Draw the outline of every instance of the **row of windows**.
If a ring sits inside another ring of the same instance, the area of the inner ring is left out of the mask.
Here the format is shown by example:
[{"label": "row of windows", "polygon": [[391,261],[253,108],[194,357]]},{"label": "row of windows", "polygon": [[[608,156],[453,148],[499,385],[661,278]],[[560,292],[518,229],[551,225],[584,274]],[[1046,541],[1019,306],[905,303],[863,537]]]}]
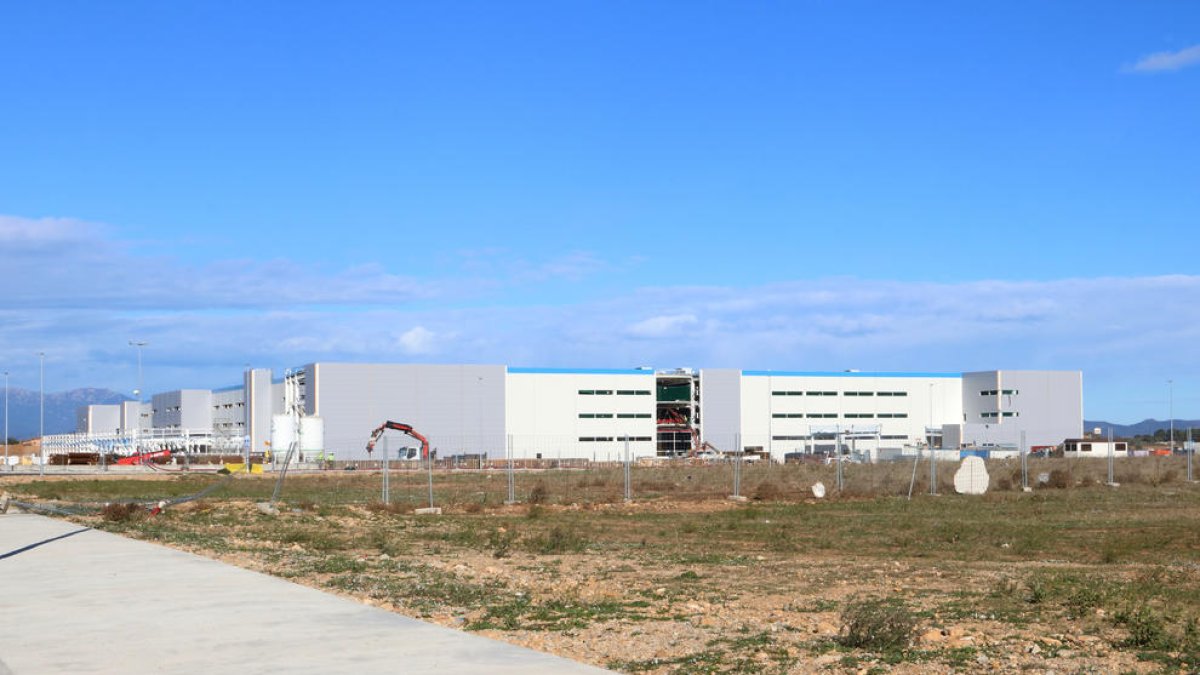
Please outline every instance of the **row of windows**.
[{"label": "row of windows", "polygon": [[[599,436],[595,437],[589,436],[584,437],[579,437],[579,442],[614,442],[614,437],[610,436]],[[633,442],[648,442],[654,440],[649,436],[630,436],[628,437],[620,437],[615,439],[622,441],[627,440]]]},{"label": "row of windows", "polygon": [[1020,390],[1012,389],[1004,389],[1002,390],[984,390],[980,391],[980,396],[995,396],[999,394],[1004,395],[1018,395]]},{"label": "row of windows", "polygon": [[615,417],[619,419],[648,419],[653,416],[649,413],[579,413],[578,417],[582,419],[611,419]]},{"label": "row of windows", "polygon": [[[801,418],[816,419],[834,419],[838,417],[838,413],[773,413],[771,418],[784,419],[797,419]],[[908,413],[845,413],[843,417],[860,419],[871,418],[884,418],[888,419],[907,418]]]},{"label": "row of windows", "polygon": [[[614,395],[614,390],[600,390],[582,389],[577,391],[579,395]],[[651,390],[616,390],[615,395],[630,395],[647,396],[651,395]]]},{"label": "row of windows", "polygon": [[981,415],[982,418],[996,418],[1001,417],[1006,418],[1010,418],[1019,416],[1019,413],[1014,411],[1005,411],[1001,413],[996,412],[982,412]]},{"label": "row of windows", "polygon": [[[868,397],[872,396],[889,397],[904,397],[908,395],[908,392],[902,391],[882,391],[878,392],[866,391],[847,391],[842,394],[848,397]],[[833,391],[807,391],[785,390],[772,391],[772,396],[837,396],[839,392]]]}]

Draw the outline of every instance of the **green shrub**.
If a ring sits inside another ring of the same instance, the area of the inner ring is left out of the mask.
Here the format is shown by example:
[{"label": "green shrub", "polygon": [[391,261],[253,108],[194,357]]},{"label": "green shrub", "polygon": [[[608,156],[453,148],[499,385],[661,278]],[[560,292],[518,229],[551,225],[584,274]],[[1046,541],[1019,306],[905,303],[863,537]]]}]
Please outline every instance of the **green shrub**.
[{"label": "green shrub", "polygon": [[1165,620],[1159,613],[1144,605],[1133,608],[1128,608],[1119,612],[1115,617],[1116,622],[1125,626],[1129,632],[1129,636],[1124,642],[1125,646],[1144,649],[1169,650],[1174,648],[1175,642],[1168,632]]},{"label": "green shrub", "polygon": [[112,522],[134,521],[144,519],[148,514],[147,510],[141,505],[136,503],[131,502],[129,503],[114,503],[106,504],[101,510],[101,515],[104,520]]},{"label": "green shrub", "polygon": [[915,634],[917,622],[912,612],[902,602],[875,599],[850,603],[842,613],[843,626],[837,641],[843,646],[881,652],[900,650],[907,648],[912,642]]},{"label": "green shrub", "polygon": [[775,482],[767,480],[758,484],[753,495],[753,499],[759,501],[778,501],[784,497],[784,492]]},{"label": "green shrub", "polygon": [[531,490],[528,497],[528,502],[535,505],[545,503],[548,498],[548,491],[544,482],[539,481]]}]

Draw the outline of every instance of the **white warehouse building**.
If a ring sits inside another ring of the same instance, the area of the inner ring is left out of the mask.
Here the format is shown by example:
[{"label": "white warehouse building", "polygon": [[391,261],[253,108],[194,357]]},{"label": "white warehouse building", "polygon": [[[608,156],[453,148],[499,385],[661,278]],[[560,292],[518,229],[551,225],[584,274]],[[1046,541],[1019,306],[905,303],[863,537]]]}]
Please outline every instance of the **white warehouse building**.
[{"label": "white warehouse building", "polygon": [[[1082,435],[1082,374],[1078,371],[987,371],[966,373],[774,371],[723,369],[692,370],[527,368],[492,365],[367,364],[315,362],[286,372],[279,380],[267,369],[246,370],[242,385],[218,390],[182,390],[156,394],[137,416],[137,405],[88,407],[79,411],[80,433],[110,432],[114,422],[127,431],[130,418],[150,418],[155,434],[183,433],[190,438],[209,438],[212,450],[242,449],[258,455],[271,449],[272,417],[284,412],[289,385],[304,415],[321,418],[324,436],[319,445],[339,459],[366,459],[365,444],[372,430],[388,420],[408,423],[423,434],[440,457],[469,454],[492,458],[617,460],[629,452],[634,458],[683,456],[702,447],[718,452],[746,451],[781,460],[790,453],[831,450],[837,441],[869,456],[932,442],[940,448],[1001,445],[1054,446]],[[384,436],[391,449],[416,444],[411,438]]]}]

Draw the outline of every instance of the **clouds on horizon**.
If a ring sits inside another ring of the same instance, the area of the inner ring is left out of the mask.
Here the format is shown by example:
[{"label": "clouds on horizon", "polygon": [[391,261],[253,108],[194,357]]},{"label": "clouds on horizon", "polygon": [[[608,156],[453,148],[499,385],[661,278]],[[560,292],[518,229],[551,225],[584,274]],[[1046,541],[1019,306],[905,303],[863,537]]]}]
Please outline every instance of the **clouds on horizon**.
[{"label": "clouds on horizon", "polygon": [[[51,391],[92,384],[128,390],[134,363],[127,339],[145,339],[149,391],[237,383],[244,365],[287,367],[320,360],[502,363],[511,365],[620,367],[638,365],[823,370],[969,370],[995,368],[1084,369],[1089,401],[1146,400],[1162,372],[1181,380],[1200,366],[1192,346],[1200,337],[1195,322],[1168,322],[1170,317],[1188,317],[1200,300],[1200,276],[1107,277],[1033,281],[984,280],[947,283],[831,278],[746,286],[625,287],[599,300],[545,301],[494,294],[508,279],[481,279],[473,289],[448,280],[402,278],[376,266],[340,271],[314,270],[293,274],[298,265],[282,259],[263,266],[224,260],[193,268],[165,258],[149,262],[135,257],[100,229],[75,230],[70,224],[43,238],[82,239],[93,244],[56,250],[55,263],[75,270],[65,279],[27,244],[37,233],[0,229],[0,256],[19,267],[21,284],[10,288],[22,301],[0,308],[0,360],[28,385],[36,385],[36,351],[46,350]],[[561,275],[542,281],[549,297],[559,297]],[[566,254],[593,265],[587,252]],[[143,264],[143,272],[131,277],[125,268]]]}]

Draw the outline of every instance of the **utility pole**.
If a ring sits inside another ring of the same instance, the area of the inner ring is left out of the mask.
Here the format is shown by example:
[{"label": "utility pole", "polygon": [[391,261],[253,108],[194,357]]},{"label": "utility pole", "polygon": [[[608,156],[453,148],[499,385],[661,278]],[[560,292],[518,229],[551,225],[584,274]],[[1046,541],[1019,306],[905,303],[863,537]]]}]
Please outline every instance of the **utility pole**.
[{"label": "utility pole", "polygon": [[9,371],[4,371],[5,383],[4,412],[4,459],[6,469],[9,465],[8,463],[9,451],[9,436],[8,413],[9,383]]},{"label": "utility pole", "polygon": [[143,405],[143,397],[144,393],[143,382],[142,353],[142,349],[149,343],[145,341],[128,340],[128,345],[137,349],[138,386],[134,393],[137,400],[137,424],[135,428],[135,438],[137,438],[135,453],[140,455],[140,433],[142,425]]},{"label": "utility pole", "polygon": [[39,352],[39,371],[40,385],[39,408],[39,447],[41,458],[39,465],[39,475],[44,476],[45,474],[46,449],[44,435],[44,395],[45,391],[44,376],[44,368],[45,352]]}]

